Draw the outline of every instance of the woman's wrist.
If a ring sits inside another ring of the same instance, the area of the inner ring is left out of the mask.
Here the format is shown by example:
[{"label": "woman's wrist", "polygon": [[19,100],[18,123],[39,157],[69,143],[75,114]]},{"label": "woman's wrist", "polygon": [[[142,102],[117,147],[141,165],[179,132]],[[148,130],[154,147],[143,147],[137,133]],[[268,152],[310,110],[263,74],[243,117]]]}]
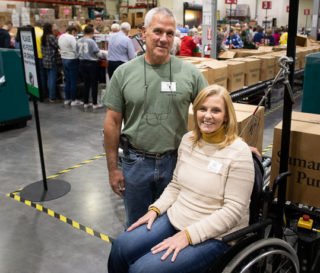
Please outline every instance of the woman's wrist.
[{"label": "woman's wrist", "polygon": [[160,212],[156,207],[152,206],[150,207],[149,207],[148,211],[152,210],[156,212],[158,217],[160,214]]}]

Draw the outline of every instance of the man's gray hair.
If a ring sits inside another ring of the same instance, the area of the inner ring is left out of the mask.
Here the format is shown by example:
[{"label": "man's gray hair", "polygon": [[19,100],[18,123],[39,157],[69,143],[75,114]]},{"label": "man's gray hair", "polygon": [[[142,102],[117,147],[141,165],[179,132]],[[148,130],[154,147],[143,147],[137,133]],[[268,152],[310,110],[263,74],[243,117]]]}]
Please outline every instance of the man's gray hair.
[{"label": "man's gray hair", "polygon": [[116,23],[115,23],[111,25],[111,30],[114,31],[115,30],[119,31],[120,29],[120,25]]},{"label": "man's gray hair", "polygon": [[131,25],[127,22],[123,22],[120,27],[122,29],[120,30],[126,31],[130,31],[131,29]]},{"label": "man's gray hair", "polygon": [[159,14],[169,17],[172,17],[176,24],[176,19],[172,11],[167,8],[163,7],[157,7],[152,9],[146,14],[144,24],[145,28],[147,28],[151,25],[152,19],[154,15]]}]

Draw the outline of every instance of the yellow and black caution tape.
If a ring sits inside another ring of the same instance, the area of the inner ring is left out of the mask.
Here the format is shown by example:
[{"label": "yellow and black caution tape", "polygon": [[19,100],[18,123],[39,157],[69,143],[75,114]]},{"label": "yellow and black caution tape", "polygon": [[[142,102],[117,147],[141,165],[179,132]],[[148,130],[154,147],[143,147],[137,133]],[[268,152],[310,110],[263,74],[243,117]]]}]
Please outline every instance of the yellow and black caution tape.
[{"label": "yellow and black caution tape", "polygon": [[[274,112],[283,107],[284,104],[283,103],[279,105],[274,108],[270,109],[270,111],[266,112],[264,115],[265,117]],[[301,95],[302,97],[302,93],[299,94],[295,96],[294,95],[294,99],[296,99],[300,97]]]},{"label": "yellow and black caution tape", "polygon": [[[93,162],[93,161],[101,158],[105,156],[105,153],[103,153],[90,159],[82,162],[64,170],[58,172],[54,174],[47,177],[47,179],[50,179],[55,178],[62,174],[64,174],[70,171],[85,165],[86,164]],[[21,188],[13,192],[12,193],[12,194],[16,194],[22,191],[24,189],[22,188]]]},{"label": "yellow and black caution tape", "polygon": [[81,230],[92,236],[94,236],[106,242],[110,243],[114,242],[112,238],[102,233],[96,231],[77,222],[56,212],[41,205],[28,200],[23,199],[23,198],[16,194],[12,193],[8,194],[7,195],[7,196],[12,198],[17,201],[23,203],[28,206],[32,207],[44,213],[65,223],[70,225],[75,228],[79,230]]},{"label": "yellow and black caution tape", "polygon": [[268,152],[268,151],[272,149],[273,145],[274,144],[272,144],[268,145],[262,152],[262,156],[263,155]]},{"label": "yellow and black caution tape", "polygon": [[82,162],[71,167],[67,169],[60,171],[55,174],[54,174],[50,176],[46,178],[49,179],[55,178],[60,175],[71,171],[72,170],[80,167],[84,165],[92,162],[97,159],[99,159],[105,156],[105,153],[103,153],[90,159]]}]

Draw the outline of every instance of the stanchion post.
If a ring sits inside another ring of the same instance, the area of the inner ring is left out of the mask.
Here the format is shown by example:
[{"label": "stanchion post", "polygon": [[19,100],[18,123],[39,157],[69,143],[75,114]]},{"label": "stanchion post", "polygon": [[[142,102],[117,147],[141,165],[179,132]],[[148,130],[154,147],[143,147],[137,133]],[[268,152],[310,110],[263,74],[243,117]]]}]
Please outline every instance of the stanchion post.
[{"label": "stanchion post", "polygon": [[40,157],[41,169],[42,169],[43,185],[45,191],[49,190],[48,189],[46,176],[45,165],[44,159],[42,142],[40,126],[40,122],[38,108],[38,104],[36,98],[33,97],[34,114],[35,116],[36,126],[38,141]]},{"label": "stanchion post", "polygon": [[[290,145],[291,116],[292,114],[292,103],[287,86],[286,85],[284,96],[283,118],[282,129],[281,147],[280,162],[280,168],[279,172],[282,173],[288,171],[288,165]],[[288,25],[287,53],[287,57],[292,57],[293,61],[289,66],[290,67],[289,82],[291,86],[293,86],[294,74],[295,61],[296,49],[296,38],[297,30],[298,14],[299,0],[290,0],[289,20]],[[286,200],[286,187],[287,177],[284,182],[279,184],[278,196],[277,223],[275,233],[276,237],[282,238],[283,232],[282,233],[284,208]]]}]

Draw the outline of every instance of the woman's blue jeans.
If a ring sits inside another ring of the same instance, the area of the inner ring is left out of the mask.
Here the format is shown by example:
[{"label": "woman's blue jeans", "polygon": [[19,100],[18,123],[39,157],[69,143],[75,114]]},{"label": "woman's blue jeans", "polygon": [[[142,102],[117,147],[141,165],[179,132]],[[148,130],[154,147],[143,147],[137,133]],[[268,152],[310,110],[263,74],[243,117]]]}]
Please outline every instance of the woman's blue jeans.
[{"label": "woman's blue jeans", "polygon": [[151,230],[147,230],[146,225],[141,226],[130,232],[123,232],[114,242],[110,254],[108,264],[108,273],[123,273],[127,272],[134,273],[148,273],[152,272],[163,273],[171,273],[190,272],[199,273],[204,272],[209,267],[213,260],[223,253],[229,246],[221,241],[213,239],[211,239],[193,246],[190,245],[180,251],[175,261],[171,262],[172,254],[164,261],[160,260],[165,251],[153,255],[150,250],[151,248],[165,239],[172,236],[178,232],[171,224],[166,213],[153,222]]},{"label": "woman's blue jeans", "polygon": [[149,158],[141,156],[137,156],[135,152],[129,149],[129,155],[124,155],[122,162],[122,173],[124,177],[125,186],[124,197],[124,202],[126,213],[126,227],[128,227],[146,213],[150,204],[152,204],[155,200],[159,198],[165,188],[172,179],[173,172],[175,168],[177,159],[177,154],[175,153],[171,154],[160,159]]},{"label": "woman's blue jeans", "polygon": [[72,101],[76,100],[77,86],[77,80],[79,68],[79,60],[77,59],[62,59],[63,69],[65,77],[65,100],[72,100]]},{"label": "woman's blue jeans", "polygon": [[56,84],[57,78],[58,66],[55,66],[49,69],[46,69],[47,73],[47,81],[49,93],[49,98],[51,99],[55,99],[56,97]]}]

